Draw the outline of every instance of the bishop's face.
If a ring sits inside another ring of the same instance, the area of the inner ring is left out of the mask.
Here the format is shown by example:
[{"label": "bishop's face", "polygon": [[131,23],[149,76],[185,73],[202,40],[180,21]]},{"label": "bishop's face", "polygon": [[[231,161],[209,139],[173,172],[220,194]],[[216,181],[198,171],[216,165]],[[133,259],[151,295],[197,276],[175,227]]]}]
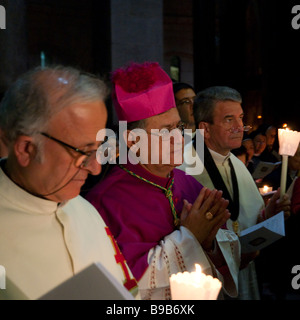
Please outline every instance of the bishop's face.
[{"label": "bishop's face", "polygon": [[[147,164],[144,164],[145,168],[158,176],[167,176],[172,171],[174,167],[181,165],[183,161],[184,140],[182,135],[181,126],[182,123],[177,108],[173,108],[161,114],[146,119],[146,126],[145,131],[147,132],[148,146],[148,155]],[[154,158],[157,159],[156,163],[152,163]]]}]

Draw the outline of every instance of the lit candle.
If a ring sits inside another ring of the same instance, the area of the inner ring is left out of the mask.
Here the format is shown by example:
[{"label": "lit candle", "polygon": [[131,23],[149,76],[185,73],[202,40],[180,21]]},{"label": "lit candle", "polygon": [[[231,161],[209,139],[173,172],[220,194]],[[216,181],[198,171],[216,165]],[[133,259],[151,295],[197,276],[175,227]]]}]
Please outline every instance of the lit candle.
[{"label": "lit candle", "polygon": [[286,190],[287,166],[288,168],[288,156],[294,156],[298,147],[300,140],[300,132],[290,130],[286,127],[285,129],[278,129],[279,147],[279,154],[282,155],[282,160],[281,181],[280,187],[281,193],[280,191],[281,199],[284,194]]},{"label": "lit candle", "polygon": [[222,286],[221,282],[217,279],[209,275],[202,273],[200,265],[195,264],[196,270],[195,272],[188,272],[186,271],[182,273],[172,274],[170,278],[170,286],[171,290],[172,300],[216,300]]},{"label": "lit candle", "polygon": [[263,188],[259,188],[260,194],[263,195],[268,194],[266,193],[272,192],[273,188],[266,185],[264,185]]}]

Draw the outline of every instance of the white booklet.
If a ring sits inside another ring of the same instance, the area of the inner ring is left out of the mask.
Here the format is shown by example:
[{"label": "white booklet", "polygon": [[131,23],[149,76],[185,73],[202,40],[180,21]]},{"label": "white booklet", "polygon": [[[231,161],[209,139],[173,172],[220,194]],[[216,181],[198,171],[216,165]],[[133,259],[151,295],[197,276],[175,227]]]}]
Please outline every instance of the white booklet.
[{"label": "white booklet", "polygon": [[101,263],[94,263],[61,284],[38,299],[39,300],[134,300],[134,298],[129,291],[114,278],[105,268]]},{"label": "white booklet", "polygon": [[274,216],[264,221],[244,230],[240,234],[240,240],[242,253],[248,253],[263,249],[284,236],[285,236],[284,212],[282,211]]},{"label": "white booklet", "polygon": [[261,179],[265,177],[269,174],[281,164],[281,162],[274,162],[276,163],[269,162],[259,161],[255,168],[253,173],[252,174],[252,178],[253,176],[254,180]]}]

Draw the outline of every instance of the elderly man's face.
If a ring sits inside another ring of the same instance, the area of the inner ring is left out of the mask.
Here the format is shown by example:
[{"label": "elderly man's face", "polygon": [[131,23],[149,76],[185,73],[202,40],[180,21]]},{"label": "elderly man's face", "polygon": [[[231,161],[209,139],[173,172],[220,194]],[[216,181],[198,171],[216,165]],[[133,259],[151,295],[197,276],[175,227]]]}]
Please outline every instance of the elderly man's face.
[{"label": "elderly man's face", "polygon": [[217,102],[214,110],[213,123],[203,123],[201,128],[205,129],[205,141],[208,147],[217,152],[223,155],[227,155],[230,150],[240,147],[242,142],[243,134],[243,119],[244,115],[243,110],[240,103],[232,101],[221,101]]},{"label": "elderly man's face", "polygon": [[[175,167],[182,163],[183,155],[183,145],[184,141],[181,133],[179,129],[172,131],[177,128],[177,126],[181,124],[181,120],[177,108],[172,108],[166,112],[149,118],[146,121],[146,130],[148,134],[148,164],[147,166],[150,171],[154,171],[152,169],[160,171],[169,172]],[[170,132],[174,134],[174,139],[171,135],[170,140],[163,141],[165,140],[161,137],[163,136],[158,136],[152,133],[151,129],[157,129],[157,132],[162,132],[162,129],[166,129]],[[151,154],[158,158],[158,163],[153,164],[151,158]]]},{"label": "elderly man's face", "polygon": [[[75,197],[80,193],[80,189],[84,183],[89,173],[95,175],[101,173],[101,166],[97,161],[94,154],[92,159],[86,167],[80,167],[78,164],[83,155],[53,140],[43,136],[44,143],[40,162],[36,161],[31,164],[36,171],[36,175],[33,181],[32,186],[34,193],[43,196],[48,199],[58,202],[64,201]],[[75,104],[68,106],[50,120],[49,127],[46,133],[50,136],[88,153],[97,149],[100,143],[96,141],[96,135],[99,130],[105,128],[107,117],[106,105],[101,101],[87,103]]]}]

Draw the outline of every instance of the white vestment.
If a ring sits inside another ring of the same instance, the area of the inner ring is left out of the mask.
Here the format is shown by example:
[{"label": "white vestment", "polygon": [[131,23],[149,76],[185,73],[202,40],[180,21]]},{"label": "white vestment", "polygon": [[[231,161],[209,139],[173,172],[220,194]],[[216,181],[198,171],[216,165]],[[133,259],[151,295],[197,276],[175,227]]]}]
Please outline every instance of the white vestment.
[{"label": "white vestment", "polygon": [[190,231],[186,228],[181,226],[180,229],[173,232],[162,240],[159,245],[149,251],[148,258],[149,266],[139,282],[139,289],[142,299],[149,300],[163,300],[171,298],[170,286],[169,279],[170,275],[185,271],[191,272],[195,272],[195,263],[200,264],[202,271],[206,274],[219,279],[222,283],[222,289],[218,299],[223,299],[224,293],[232,297],[236,297],[238,292],[238,280],[240,260],[240,245],[237,237],[233,232],[226,230],[219,230],[216,236],[216,240],[226,262],[228,267],[228,272],[223,276],[215,267],[211,261],[208,254],[204,251],[198,241]]},{"label": "white vestment", "polygon": [[[248,170],[242,161],[241,161],[230,152],[227,156],[223,156],[209,149],[210,152],[221,175],[226,186],[231,196],[233,195],[230,169],[228,161],[229,156],[233,165],[237,179],[239,191],[239,215],[237,220],[239,225],[239,232],[257,223],[258,216],[264,208],[264,202],[252,177]],[[255,266],[252,261],[246,268],[240,270],[239,277],[239,299],[252,300],[259,299],[258,285],[257,284]],[[201,162],[193,146],[192,142],[185,145],[184,156],[184,163],[177,168],[186,171],[194,166],[195,157],[197,157],[197,163]],[[193,175],[202,185],[210,189],[215,189],[213,184],[206,169],[204,168],[203,172],[198,174]],[[232,220],[227,220],[227,228],[233,231]]]},{"label": "white vestment", "polygon": [[[99,262],[123,285],[126,280],[121,265],[117,263],[115,257],[117,253],[107,232],[106,226],[94,207],[80,196],[60,205],[55,202],[34,196],[17,186],[14,182],[10,180],[0,168],[0,263],[6,270],[6,290],[0,290],[0,299],[36,299],[74,275],[94,262]],[[133,277],[129,271],[130,277]]]}]

